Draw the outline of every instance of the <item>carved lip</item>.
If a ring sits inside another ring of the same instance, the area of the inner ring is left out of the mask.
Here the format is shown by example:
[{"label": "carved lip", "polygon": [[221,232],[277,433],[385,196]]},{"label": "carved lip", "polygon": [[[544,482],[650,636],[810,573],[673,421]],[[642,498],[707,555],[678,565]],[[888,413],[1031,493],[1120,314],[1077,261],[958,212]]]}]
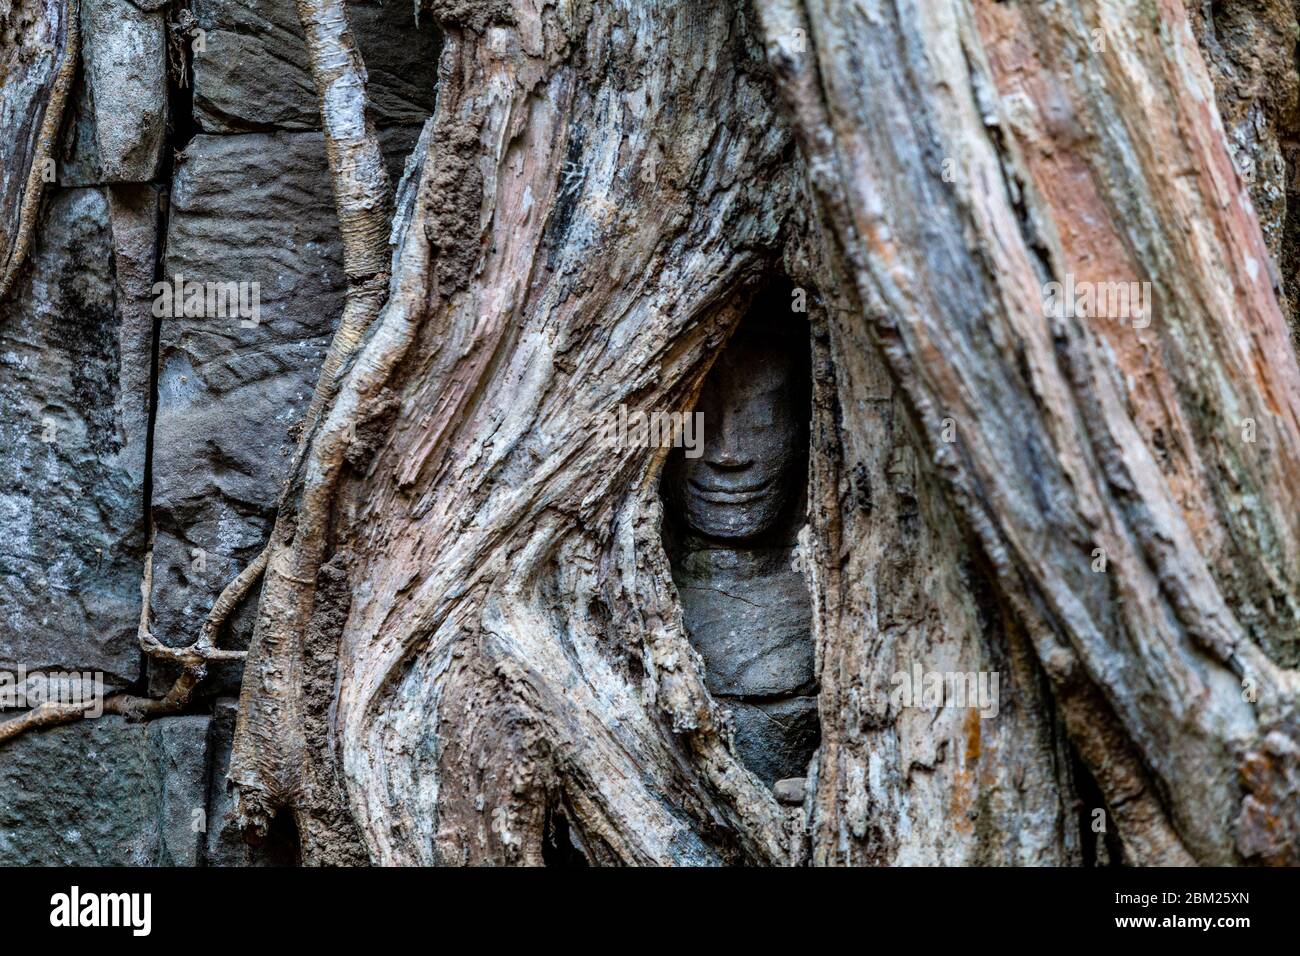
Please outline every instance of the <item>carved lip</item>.
[{"label": "carved lip", "polygon": [[761,498],[765,495],[771,480],[765,480],[755,484],[730,487],[724,487],[705,485],[691,478],[688,483],[699,498],[707,502],[717,504],[744,504]]}]

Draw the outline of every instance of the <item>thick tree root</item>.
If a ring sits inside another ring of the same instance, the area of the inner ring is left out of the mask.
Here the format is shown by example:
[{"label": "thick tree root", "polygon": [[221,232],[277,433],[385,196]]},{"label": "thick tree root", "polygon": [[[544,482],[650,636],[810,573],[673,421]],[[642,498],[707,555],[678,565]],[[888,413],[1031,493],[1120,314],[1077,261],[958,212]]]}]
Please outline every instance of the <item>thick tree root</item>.
[{"label": "thick tree root", "polygon": [[269,556],[270,550],[268,546],[225,587],[214,603],[207,618],[202,626],[196,646],[202,650],[211,649],[217,632],[264,573]]},{"label": "thick tree root", "polygon": [[104,715],[117,715],[136,720],[175,714],[183,710],[194,690],[204,675],[202,668],[187,667],[177,679],[165,697],[156,699],[125,694],[118,694],[104,699],[101,711],[92,705],[45,702],[16,718],[0,723],[0,746],[28,731],[72,723],[83,718]]},{"label": "thick tree root", "polygon": [[[300,728],[293,724],[295,687],[291,676],[300,673],[303,636],[314,607],[317,575],[325,558],[330,509],[345,453],[367,403],[350,398],[345,413],[333,409],[340,376],[388,300],[390,188],[377,133],[367,114],[367,75],[341,0],[299,0],[297,4],[321,106],[321,115],[349,286],[342,317],[327,354],[300,435],[295,463],[282,496],[270,542],[258,561],[266,571],[249,664],[260,676],[258,697],[250,694],[247,682],[242,695],[230,776],[239,788],[236,808],[244,827],[256,831],[312,776]],[[320,772],[319,777],[333,780],[333,773]]]},{"label": "thick tree root", "polygon": [[66,13],[68,34],[63,59],[55,78],[38,137],[36,150],[29,169],[21,207],[16,237],[0,280],[0,300],[4,300],[12,289],[31,248],[45,184],[44,171],[47,162],[52,162],[57,144],[65,107],[76,71],[79,49],[79,12],[80,0],[69,0]]}]

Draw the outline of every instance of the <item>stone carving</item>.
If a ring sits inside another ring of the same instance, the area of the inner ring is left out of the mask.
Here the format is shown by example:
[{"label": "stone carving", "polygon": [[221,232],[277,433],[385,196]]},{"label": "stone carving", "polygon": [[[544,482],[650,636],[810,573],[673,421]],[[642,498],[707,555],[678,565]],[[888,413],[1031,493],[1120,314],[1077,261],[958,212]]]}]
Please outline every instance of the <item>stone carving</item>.
[{"label": "stone carving", "polygon": [[809,598],[805,581],[790,564],[804,508],[809,407],[807,331],[772,296],[751,311],[708,375],[696,410],[703,413],[703,453],[695,459],[676,451],[667,466],[663,486],[667,505],[666,542],[691,639],[705,662],[708,689],[733,714],[736,752],[752,771],[769,783],[781,778],[802,777],[819,740]]}]

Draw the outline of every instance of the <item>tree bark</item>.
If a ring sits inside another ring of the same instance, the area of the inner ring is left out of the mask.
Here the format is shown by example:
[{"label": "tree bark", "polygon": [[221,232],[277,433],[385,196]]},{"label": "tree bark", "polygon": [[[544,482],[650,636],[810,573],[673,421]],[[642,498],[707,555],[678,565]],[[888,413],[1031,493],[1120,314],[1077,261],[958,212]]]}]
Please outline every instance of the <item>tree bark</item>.
[{"label": "tree bark", "polygon": [[[1078,862],[1076,751],[1099,787],[1132,863],[1290,862],[1295,851],[1296,508],[1289,481],[1300,454],[1296,368],[1249,199],[1228,157],[1208,80],[1180,4],[1079,3],[1054,5],[759,0],[754,11],[685,3],[595,8],[431,5],[447,39],[417,187],[406,187],[389,300],[313,444],[297,512],[320,535],[312,561],[284,571],[298,598],[263,594],[261,618],[292,638],[250,654],[235,782],[249,823],[303,800],[301,712],[329,711],[326,752],[368,858],[379,863],[539,863],[558,816],[591,862]],[[659,539],[658,452],[602,448],[597,425],[612,408],[688,411],[709,364],[760,282],[781,270],[813,288],[817,366],[810,506],[802,559],[814,599],[823,741],[803,810],[787,814],[731,754],[725,717],[704,687]],[[1005,675],[1008,710],[987,727],[969,710],[918,716],[891,702],[886,681],[915,662]],[[1149,327],[1044,314],[1044,288],[1064,278],[1152,282],[1157,304]],[[795,153],[775,90],[794,119]],[[322,659],[331,663],[313,682],[299,677]],[[1111,45],[1084,56],[1097,30]]]},{"label": "tree bark", "polygon": [[[1300,491],[1300,379],[1273,260],[1287,240],[1272,208],[1267,248],[1246,184],[1235,169],[1205,63],[1180,0],[750,0],[622,0],[621,4],[427,1],[416,6],[444,32],[436,103],[393,201],[343,0],[298,0],[321,111],[349,288],[266,551],[219,598],[194,646],[165,649],[140,624],[142,647],[186,667],[166,699],[115,698],[118,712],[147,715],[186,707],[214,649],[221,623],[263,578],[230,771],[241,825],[257,833],[292,814],[307,864],[542,864],[564,855],[599,864],[1080,864],[1093,858],[1083,820],[1103,806],[1129,864],[1300,863]],[[661,448],[608,447],[602,429],[611,412],[690,412],[712,363],[758,294],[788,280],[808,305],[789,314],[814,346],[807,513],[796,558],[812,599],[821,737],[799,807],[786,806],[735,756],[730,714],[708,691],[662,543]],[[23,266],[77,53],[76,2],[0,8],[2,101],[21,127],[0,149],[0,298]],[[901,705],[893,687],[913,670],[999,676],[999,712]],[[1122,322],[1044,306],[1053,285],[1150,283],[1154,308]],[[5,727],[0,738],[80,715],[45,711]]]},{"label": "tree bark", "polygon": [[43,3],[18,1],[0,9],[0,104],[9,128],[0,149],[0,301],[7,297],[30,250],[44,186],[54,178],[54,146],[76,69],[79,45],[79,0],[51,0]]},{"label": "tree bark", "polygon": [[[1105,793],[1112,810],[1153,788],[1165,814],[1140,813],[1125,835],[1129,845],[1151,844],[1158,860],[1291,862],[1295,856],[1296,543],[1297,370],[1249,197],[1228,156],[1209,81],[1180,3],[825,3],[760,0],[772,59],[798,125],[827,227],[957,504],[996,569],[1000,589],[1024,622],[1093,772],[1105,785],[1121,758],[1148,774],[1120,773]],[[1101,281],[1151,281],[1156,306],[1149,326],[1043,315],[1044,284],[1068,276]],[[1066,689],[1080,679],[1096,687],[1131,746],[1136,762],[1079,733],[1091,723]],[[956,424],[956,442],[941,437],[945,418]],[[1098,36],[1110,42],[1094,55],[1087,45]],[[1099,553],[1110,571],[1094,572]]]},{"label": "tree bark", "polygon": [[[789,138],[770,111],[765,89],[737,67],[762,68],[728,10],[647,9],[637,18],[615,10],[535,11],[500,6],[468,16],[438,5],[432,11],[446,31],[438,100],[418,189],[412,195],[388,305],[346,379],[315,443],[356,425],[331,511],[330,566],[347,574],[346,621],[338,634],[333,728],[350,804],[372,859],[379,862],[540,862],[547,821],[563,814],[581,850],[597,862],[781,861],[787,844],[782,811],[730,753],[683,628],[658,533],[657,454],[612,456],[599,445],[597,423],[609,404],[685,408],[756,277],[778,253]],[[264,819],[278,807],[285,771],[259,746],[236,783],[249,820]],[[241,735],[259,725],[246,705]],[[629,88],[626,75],[655,78]]]}]

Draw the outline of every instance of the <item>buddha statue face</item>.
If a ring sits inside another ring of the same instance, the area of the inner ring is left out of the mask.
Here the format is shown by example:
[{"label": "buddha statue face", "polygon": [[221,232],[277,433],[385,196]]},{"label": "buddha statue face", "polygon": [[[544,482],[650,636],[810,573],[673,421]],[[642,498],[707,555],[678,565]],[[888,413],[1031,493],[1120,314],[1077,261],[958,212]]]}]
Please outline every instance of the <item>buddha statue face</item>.
[{"label": "buddha statue face", "polygon": [[802,449],[809,412],[806,382],[807,346],[800,347],[790,323],[782,333],[777,321],[792,322],[786,315],[773,321],[757,315],[743,323],[707,375],[696,410],[703,414],[703,450],[697,458],[676,455],[665,477],[670,495],[690,529],[707,537],[729,540],[753,538],[771,528],[801,481],[805,458]]}]

